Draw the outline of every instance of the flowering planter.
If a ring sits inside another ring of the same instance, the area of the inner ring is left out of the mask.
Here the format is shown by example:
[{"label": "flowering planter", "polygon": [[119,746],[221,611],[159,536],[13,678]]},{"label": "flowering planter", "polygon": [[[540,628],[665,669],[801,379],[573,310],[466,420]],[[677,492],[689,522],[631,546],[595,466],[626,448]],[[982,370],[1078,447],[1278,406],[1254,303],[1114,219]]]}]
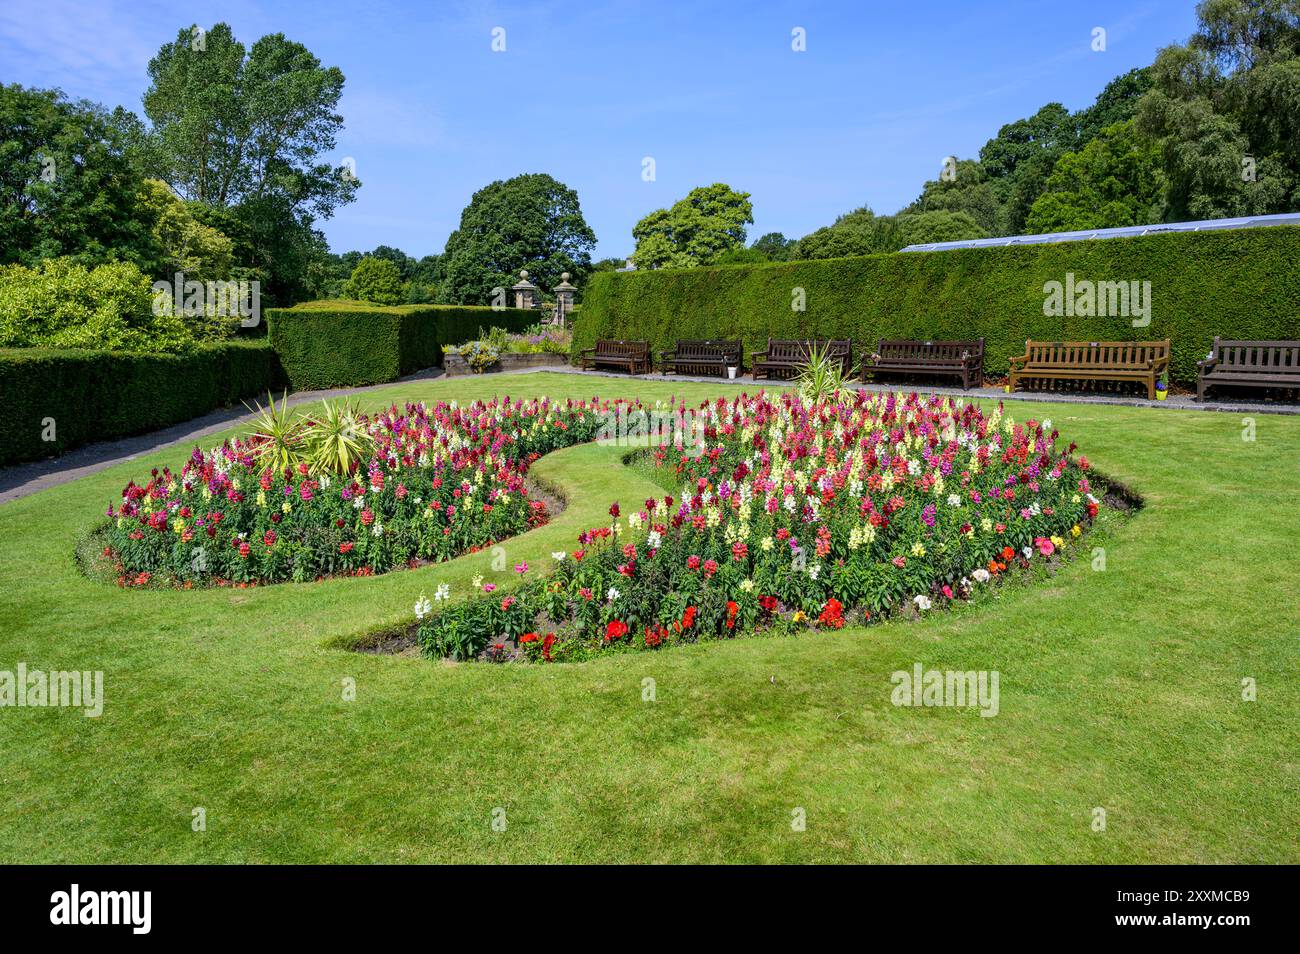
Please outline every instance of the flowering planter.
[{"label": "flowering planter", "polygon": [[[505,372],[537,367],[562,367],[568,365],[566,356],[550,353],[515,353],[507,352],[501,354],[496,364],[487,369],[486,373]],[[462,376],[474,373],[462,355],[449,353],[444,355],[444,371],[447,376]]]}]

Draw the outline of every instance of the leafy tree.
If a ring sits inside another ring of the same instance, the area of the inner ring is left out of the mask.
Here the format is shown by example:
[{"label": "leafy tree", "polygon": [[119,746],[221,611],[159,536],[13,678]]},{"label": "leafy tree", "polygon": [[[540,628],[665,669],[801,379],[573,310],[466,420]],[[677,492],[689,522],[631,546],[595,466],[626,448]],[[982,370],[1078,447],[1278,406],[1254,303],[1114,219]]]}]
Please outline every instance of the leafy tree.
[{"label": "leafy tree", "polygon": [[343,288],[343,296],[349,299],[384,305],[395,305],[403,303],[406,291],[398,268],[391,260],[367,256],[358,263],[350,278]]},{"label": "leafy tree", "polygon": [[796,244],[796,240],[787,239],[781,232],[769,232],[754,241],[750,247],[751,249],[759,252],[767,261],[784,261],[789,259]]},{"label": "leafy tree", "polygon": [[744,245],[747,225],[753,222],[749,193],[737,192],[722,182],[705,187],[697,187],[667,210],[657,210],[644,217],[632,230],[637,246],[632,258],[638,268],[689,267],[711,264],[724,252]]},{"label": "leafy tree", "polygon": [[1060,103],[1050,103],[1030,117],[1003,126],[996,137],[988,142],[980,151],[980,161],[1004,210],[1003,226],[1008,234],[1022,232],[1033,203],[1039,195],[1057,159],[1076,145],[1075,122],[1070,113]]},{"label": "leafy tree", "polygon": [[573,283],[580,286],[590,271],[595,235],[584,220],[577,193],[547,174],[527,174],[493,182],[474,194],[461,216],[459,228],[449,236],[439,265],[443,272],[441,299],[448,304],[490,304],[494,287],[508,288],[519,280],[519,270],[528,269],[531,281],[546,290],[559,283],[562,272],[569,271]]},{"label": "leafy tree", "polygon": [[1138,117],[1138,130],[1158,140],[1168,187],[1168,213],[1172,219],[1203,218],[1288,211],[1300,207],[1300,0],[1204,0],[1197,8],[1198,28],[1187,44],[1162,49],[1151,69],[1152,88],[1142,99]]},{"label": "leafy tree", "polygon": [[28,89],[16,84],[0,86],[0,263],[32,263],[58,256],[70,256],[78,263],[93,265],[116,259],[132,262],[148,273],[156,272],[160,254],[152,234],[150,216],[136,201],[143,182],[128,160],[122,135],[102,108],[87,102],[70,102],[57,90]]},{"label": "leafy tree", "polygon": [[197,28],[184,29],[149,62],[150,85],[143,98],[149,128],[125,114],[119,117],[124,136],[132,141],[136,163],[149,174],[170,184],[179,195],[211,209],[229,210],[221,224],[204,219],[235,240],[237,262],[260,276],[264,304],[284,304],[306,297],[321,277],[325,242],[313,225],[315,217],[329,217],[338,206],[352,201],[360,182],[347,170],[322,159],[334,146],[343,119],[335,112],[345,79],[337,67],[326,67],[305,47],[277,33],[261,37],[248,51],[222,22],[198,38]]},{"label": "leafy tree", "polygon": [[1163,210],[1164,183],[1160,170],[1159,149],[1155,143],[1137,133],[1133,120],[1107,127],[1080,151],[1067,153],[1059,159],[1045,186],[1045,191],[1034,203],[1027,224],[1029,232],[1039,233],[1160,223]]},{"label": "leafy tree", "polygon": [[1093,104],[1075,115],[1077,146],[1081,148],[1094,139],[1106,128],[1135,118],[1143,97],[1151,87],[1152,83],[1150,66],[1134,69],[1111,80],[1097,97]]},{"label": "leafy tree", "polygon": [[866,206],[839,217],[833,225],[821,228],[800,239],[792,249],[791,257],[795,259],[818,259],[857,256],[897,250],[896,225],[893,216],[878,217]]},{"label": "leafy tree", "polygon": [[139,199],[140,205],[153,219],[152,234],[162,253],[161,276],[168,279],[176,272],[183,272],[188,279],[202,281],[231,278],[234,242],[217,229],[199,221],[188,206],[173,194],[165,183],[151,179],[144,182]]},{"label": "leafy tree", "polygon": [[608,271],[615,271],[625,266],[626,258],[614,257],[599,260],[592,265],[592,273]]},{"label": "leafy tree", "polygon": [[1004,207],[980,162],[975,160],[958,160],[951,178],[930,180],[925,183],[921,195],[904,211],[911,212],[947,211],[967,213],[987,234],[997,234],[1003,230],[1005,217]]},{"label": "leafy tree", "polygon": [[895,240],[898,248],[916,244],[925,244],[988,237],[986,233],[968,213],[941,210],[897,215]]}]

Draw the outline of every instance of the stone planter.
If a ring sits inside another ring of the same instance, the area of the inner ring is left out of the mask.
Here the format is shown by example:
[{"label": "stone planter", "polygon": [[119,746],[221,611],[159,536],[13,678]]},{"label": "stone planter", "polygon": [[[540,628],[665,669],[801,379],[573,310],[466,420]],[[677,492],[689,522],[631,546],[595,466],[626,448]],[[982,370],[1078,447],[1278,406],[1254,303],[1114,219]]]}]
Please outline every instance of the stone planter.
[{"label": "stone planter", "polygon": [[[505,372],[537,367],[567,367],[568,359],[562,355],[547,353],[502,353],[496,365],[492,366],[486,373]],[[458,354],[444,354],[444,371],[447,376],[465,376],[473,373],[464,358]]]}]

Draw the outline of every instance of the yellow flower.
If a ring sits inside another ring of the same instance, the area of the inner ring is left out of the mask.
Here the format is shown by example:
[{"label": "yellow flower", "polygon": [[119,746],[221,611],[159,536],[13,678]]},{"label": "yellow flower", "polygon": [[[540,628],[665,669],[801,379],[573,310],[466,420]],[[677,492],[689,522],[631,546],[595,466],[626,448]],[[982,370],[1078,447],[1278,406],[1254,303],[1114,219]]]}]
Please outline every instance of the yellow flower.
[{"label": "yellow flower", "polygon": [[1070,532],[1073,537],[1078,538],[1081,534],[1081,528],[1076,524],[1071,528]]},{"label": "yellow flower", "polygon": [[793,622],[799,623],[803,621],[807,618],[805,613],[801,610],[795,612],[792,618]]}]

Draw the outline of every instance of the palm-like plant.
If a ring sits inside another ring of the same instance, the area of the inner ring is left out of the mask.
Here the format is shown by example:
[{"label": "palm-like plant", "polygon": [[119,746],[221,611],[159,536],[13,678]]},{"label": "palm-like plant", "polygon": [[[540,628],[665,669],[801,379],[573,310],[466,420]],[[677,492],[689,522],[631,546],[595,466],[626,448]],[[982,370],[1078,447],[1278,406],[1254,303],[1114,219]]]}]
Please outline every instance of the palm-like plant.
[{"label": "palm-like plant", "polygon": [[795,378],[800,396],[806,400],[815,403],[835,400],[845,385],[845,376],[842,360],[832,354],[830,345],[820,346],[814,342],[810,344],[807,359],[800,367]]},{"label": "palm-like plant", "polygon": [[344,399],[333,402],[322,401],[320,410],[303,432],[304,454],[313,473],[350,474],[354,466],[362,464],[373,451],[374,442],[366,427],[366,421],[356,406]]},{"label": "palm-like plant", "polygon": [[302,458],[302,438],[303,422],[299,415],[288,407],[286,391],[278,405],[272,395],[268,394],[268,406],[264,408],[258,403],[257,414],[251,423],[250,443],[257,460],[264,470],[280,471],[295,466]]}]

